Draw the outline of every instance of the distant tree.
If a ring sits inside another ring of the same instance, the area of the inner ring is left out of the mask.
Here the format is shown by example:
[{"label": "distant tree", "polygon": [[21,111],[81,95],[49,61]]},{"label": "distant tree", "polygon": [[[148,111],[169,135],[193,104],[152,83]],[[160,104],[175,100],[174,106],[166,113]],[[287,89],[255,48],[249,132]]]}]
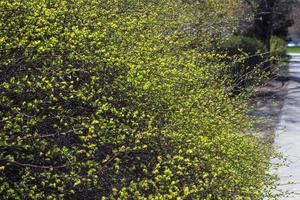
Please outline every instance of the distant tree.
[{"label": "distant tree", "polygon": [[294,23],[293,15],[292,10],[293,12],[293,7],[295,6],[296,2],[295,0],[279,0],[281,1],[276,1],[273,11],[273,29],[272,27],[273,33],[271,33],[275,36],[277,36],[283,39],[287,39],[288,35],[288,28],[292,26]]},{"label": "distant tree", "polygon": [[300,1],[298,0],[293,6],[293,13],[292,11],[293,19],[294,23],[292,27],[289,28],[289,39],[299,39],[300,37],[300,28],[299,30],[300,24]]},{"label": "distant tree", "polygon": [[269,51],[270,49],[270,40],[272,35],[278,36],[282,38],[287,38],[288,29],[293,23],[291,14],[292,10],[292,5],[296,2],[293,0],[244,0],[251,8],[254,16],[253,23],[249,26],[247,31],[247,35],[255,37],[261,41],[266,46]]}]

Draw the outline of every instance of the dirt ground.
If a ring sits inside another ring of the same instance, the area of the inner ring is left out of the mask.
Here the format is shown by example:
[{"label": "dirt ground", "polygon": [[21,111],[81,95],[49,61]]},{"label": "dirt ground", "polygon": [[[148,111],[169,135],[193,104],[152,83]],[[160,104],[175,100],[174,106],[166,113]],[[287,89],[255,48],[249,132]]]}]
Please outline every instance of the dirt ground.
[{"label": "dirt ground", "polygon": [[288,65],[281,65],[278,69],[278,73],[275,74],[273,79],[269,81],[264,85],[255,89],[252,97],[251,102],[254,107],[253,111],[250,112],[249,115],[254,117],[257,121],[255,124],[256,133],[262,134],[266,137],[269,138],[271,143],[273,143],[275,129],[280,119],[281,110],[283,106],[284,100],[287,93],[288,77]]}]

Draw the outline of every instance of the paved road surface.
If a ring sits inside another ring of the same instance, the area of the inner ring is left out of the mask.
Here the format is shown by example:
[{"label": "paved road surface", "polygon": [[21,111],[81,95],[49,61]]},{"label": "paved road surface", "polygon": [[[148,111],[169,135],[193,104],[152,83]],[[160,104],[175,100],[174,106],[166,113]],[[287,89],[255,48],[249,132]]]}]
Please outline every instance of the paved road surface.
[{"label": "paved road surface", "polygon": [[[289,68],[289,76],[288,93],[285,99],[284,104],[282,110],[281,117],[276,133],[275,145],[279,146],[279,149],[287,158],[290,164],[286,167],[282,167],[278,170],[278,174],[280,178],[281,189],[286,189],[293,192],[300,194],[300,54],[291,54],[292,58]],[[282,200],[300,200],[300,195],[294,194],[293,196],[287,197],[282,198]],[[294,184],[286,184],[290,181],[294,181]]]}]

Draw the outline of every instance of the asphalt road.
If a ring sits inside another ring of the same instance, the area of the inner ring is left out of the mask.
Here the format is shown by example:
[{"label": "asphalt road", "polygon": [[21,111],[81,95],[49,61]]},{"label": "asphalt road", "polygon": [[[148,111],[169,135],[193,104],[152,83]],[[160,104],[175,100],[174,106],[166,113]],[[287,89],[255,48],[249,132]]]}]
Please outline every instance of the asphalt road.
[{"label": "asphalt road", "polygon": [[[288,166],[280,167],[277,172],[280,179],[280,189],[287,190],[295,193],[288,197],[281,198],[281,200],[300,200],[300,54],[291,54],[292,58],[290,63],[288,76],[289,82],[287,87],[288,92],[286,97],[284,103],[281,114],[280,122],[276,131],[275,144],[287,159]],[[293,182],[293,185],[288,183]]]}]

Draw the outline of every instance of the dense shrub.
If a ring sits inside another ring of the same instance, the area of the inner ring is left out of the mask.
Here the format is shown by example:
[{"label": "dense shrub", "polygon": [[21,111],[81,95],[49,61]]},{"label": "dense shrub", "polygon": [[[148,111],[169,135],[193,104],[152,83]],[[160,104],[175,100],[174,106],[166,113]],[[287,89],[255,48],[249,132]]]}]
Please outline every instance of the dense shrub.
[{"label": "dense shrub", "polygon": [[229,73],[233,75],[234,81],[235,86],[236,84],[235,90],[240,91],[249,85],[258,84],[258,79],[256,78],[263,76],[263,72],[267,71],[269,66],[266,64],[270,56],[269,55],[265,46],[258,40],[254,38],[238,35],[236,36],[232,36],[224,41],[224,42],[221,46],[221,52],[226,53],[228,57],[226,58],[227,62],[231,63],[231,67]]},{"label": "dense shrub", "polygon": [[287,52],[286,41],[285,41],[282,39],[278,37],[274,36],[272,37],[271,38],[271,42],[270,40],[271,48],[272,49],[270,49],[273,55],[278,59],[282,59],[286,57],[287,56],[286,54]]},{"label": "dense shrub", "polygon": [[[273,179],[267,172],[269,168],[269,149],[256,136],[245,134],[251,127],[251,123],[246,114],[248,106],[237,98],[229,98],[226,92],[224,82],[231,79],[225,75],[220,80],[220,74],[229,66],[223,61],[224,55],[195,50],[191,44],[201,36],[191,33],[191,25],[182,27],[202,18],[201,9],[208,9],[213,13],[224,14],[205,19],[214,21],[227,14],[222,8],[229,4],[235,11],[239,5],[231,1],[220,2],[216,0],[194,3],[169,0],[161,1],[103,1],[89,0],[67,1],[0,1],[0,41],[1,45],[0,64],[0,117],[0,192],[2,199],[218,199],[262,199],[269,194]],[[230,24],[232,18],[221,18],[224,23]]]}]

